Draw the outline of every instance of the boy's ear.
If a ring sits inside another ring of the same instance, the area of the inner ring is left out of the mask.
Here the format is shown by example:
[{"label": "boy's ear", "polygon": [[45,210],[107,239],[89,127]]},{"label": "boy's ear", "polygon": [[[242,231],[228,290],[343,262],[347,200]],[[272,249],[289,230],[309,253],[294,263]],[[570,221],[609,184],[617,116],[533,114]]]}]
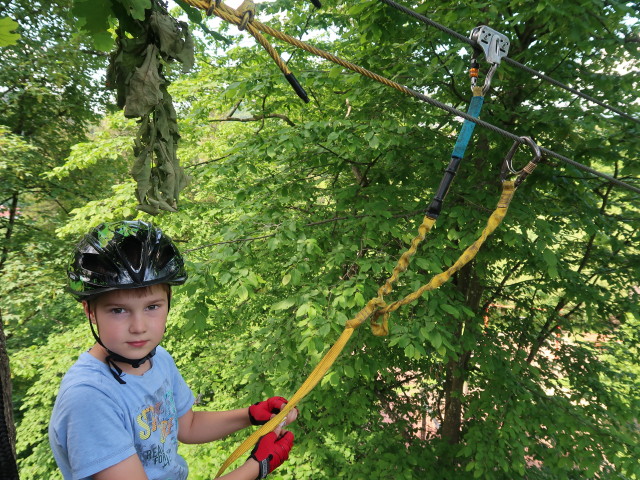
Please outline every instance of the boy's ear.
[{"label": "boy's ear", "polygon": [[96,318],[92,317],[90,306],[88,301],[84,300],[82,302],[83,309],[86,316],[91,322],[95,323],[95,319]]}]

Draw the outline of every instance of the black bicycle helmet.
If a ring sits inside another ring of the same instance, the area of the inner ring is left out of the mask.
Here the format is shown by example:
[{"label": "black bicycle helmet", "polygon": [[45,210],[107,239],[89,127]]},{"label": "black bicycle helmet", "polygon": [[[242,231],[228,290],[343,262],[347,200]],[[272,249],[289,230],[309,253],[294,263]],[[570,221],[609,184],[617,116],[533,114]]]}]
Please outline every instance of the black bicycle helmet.
[{"label": "black bicycle helmet", "polygon": [[132,289],[164,283],[171,285],[182,285],[187,279],[183,258],[169,237],[153,225],[143,221],[117,221],[99,225],[90,231],[76,246],[73,260],[68,270],[69,290],[78,301],[88,300],[99,294],[118,289]]}]

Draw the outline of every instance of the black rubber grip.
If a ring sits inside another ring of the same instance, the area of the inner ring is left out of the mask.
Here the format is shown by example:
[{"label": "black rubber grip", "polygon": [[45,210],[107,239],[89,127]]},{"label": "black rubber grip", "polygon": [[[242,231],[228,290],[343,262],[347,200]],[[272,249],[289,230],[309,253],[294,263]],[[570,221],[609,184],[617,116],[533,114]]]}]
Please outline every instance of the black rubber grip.
[{"label": "black rubber grip", "polygon": [[462,159],[456,156],[452,156],[449,164],[446,169],[440,183],[438,190],[426,211],[426,216],[427,216],[433,219],[437,219],[441,211],[444,200]]},{"label": "black rubber grip", "polygon": [[293,73],[288,73],[290,74],[285,74],[285,77],[290,84],[293,88],[296,93],[305,103],[309,103],[309,99],[306,92],[297,80]]}]

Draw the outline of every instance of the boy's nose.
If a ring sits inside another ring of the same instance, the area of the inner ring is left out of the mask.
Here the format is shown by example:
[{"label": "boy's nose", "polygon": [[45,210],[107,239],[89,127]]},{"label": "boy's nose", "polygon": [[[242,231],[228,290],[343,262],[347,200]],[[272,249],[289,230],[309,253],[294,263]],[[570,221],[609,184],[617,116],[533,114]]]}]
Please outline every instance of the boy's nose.
[{"label": "boy's nose", "polygon": [[134,313],[131,319],[129,331],[132,333],[142,333],[146,331],[146,322],[143,315],[139,313]]}]

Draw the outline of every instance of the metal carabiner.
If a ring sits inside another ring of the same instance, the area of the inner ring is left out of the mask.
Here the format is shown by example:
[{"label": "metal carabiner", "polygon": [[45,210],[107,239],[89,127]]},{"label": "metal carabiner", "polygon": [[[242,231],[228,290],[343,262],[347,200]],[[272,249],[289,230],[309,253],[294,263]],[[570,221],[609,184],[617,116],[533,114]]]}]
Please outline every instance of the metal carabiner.
[{"label": "metal carabiner", "polygon": [[[471,63],[469,71],[471,79],[471,89],[473,93],[477,87],[477,81],[479,74],[479,64],[475,56],[471,58]],[[488,91],[490,87],[492,78],[499,64],[492,64],[489,70],[485,76],[484,85],[480,88],[482,88],[482,95],[485,96]]]},{"label": "metal carabiner", "polygon": [[[541,148],[528,136],[519,137],[521,141],[515,141],[503,160],[500,177],[502,182],[504,182],[508,174],[517,175],[514,185],[517,188],[531,172],[532,173],[542,158]],[[520,145],[525,143],[534,151],[534,158],[520,170],[515,170],[513,166],[513,158]]]},{"label": "metal carabiner", "polygon": [[482,93],[484,97],[488,91],[490,87],[492,78],[498,66],[497,62],[496,64],[492,64],[489,70],[485,76],[485,79],[484,84],[482,88]]}]

